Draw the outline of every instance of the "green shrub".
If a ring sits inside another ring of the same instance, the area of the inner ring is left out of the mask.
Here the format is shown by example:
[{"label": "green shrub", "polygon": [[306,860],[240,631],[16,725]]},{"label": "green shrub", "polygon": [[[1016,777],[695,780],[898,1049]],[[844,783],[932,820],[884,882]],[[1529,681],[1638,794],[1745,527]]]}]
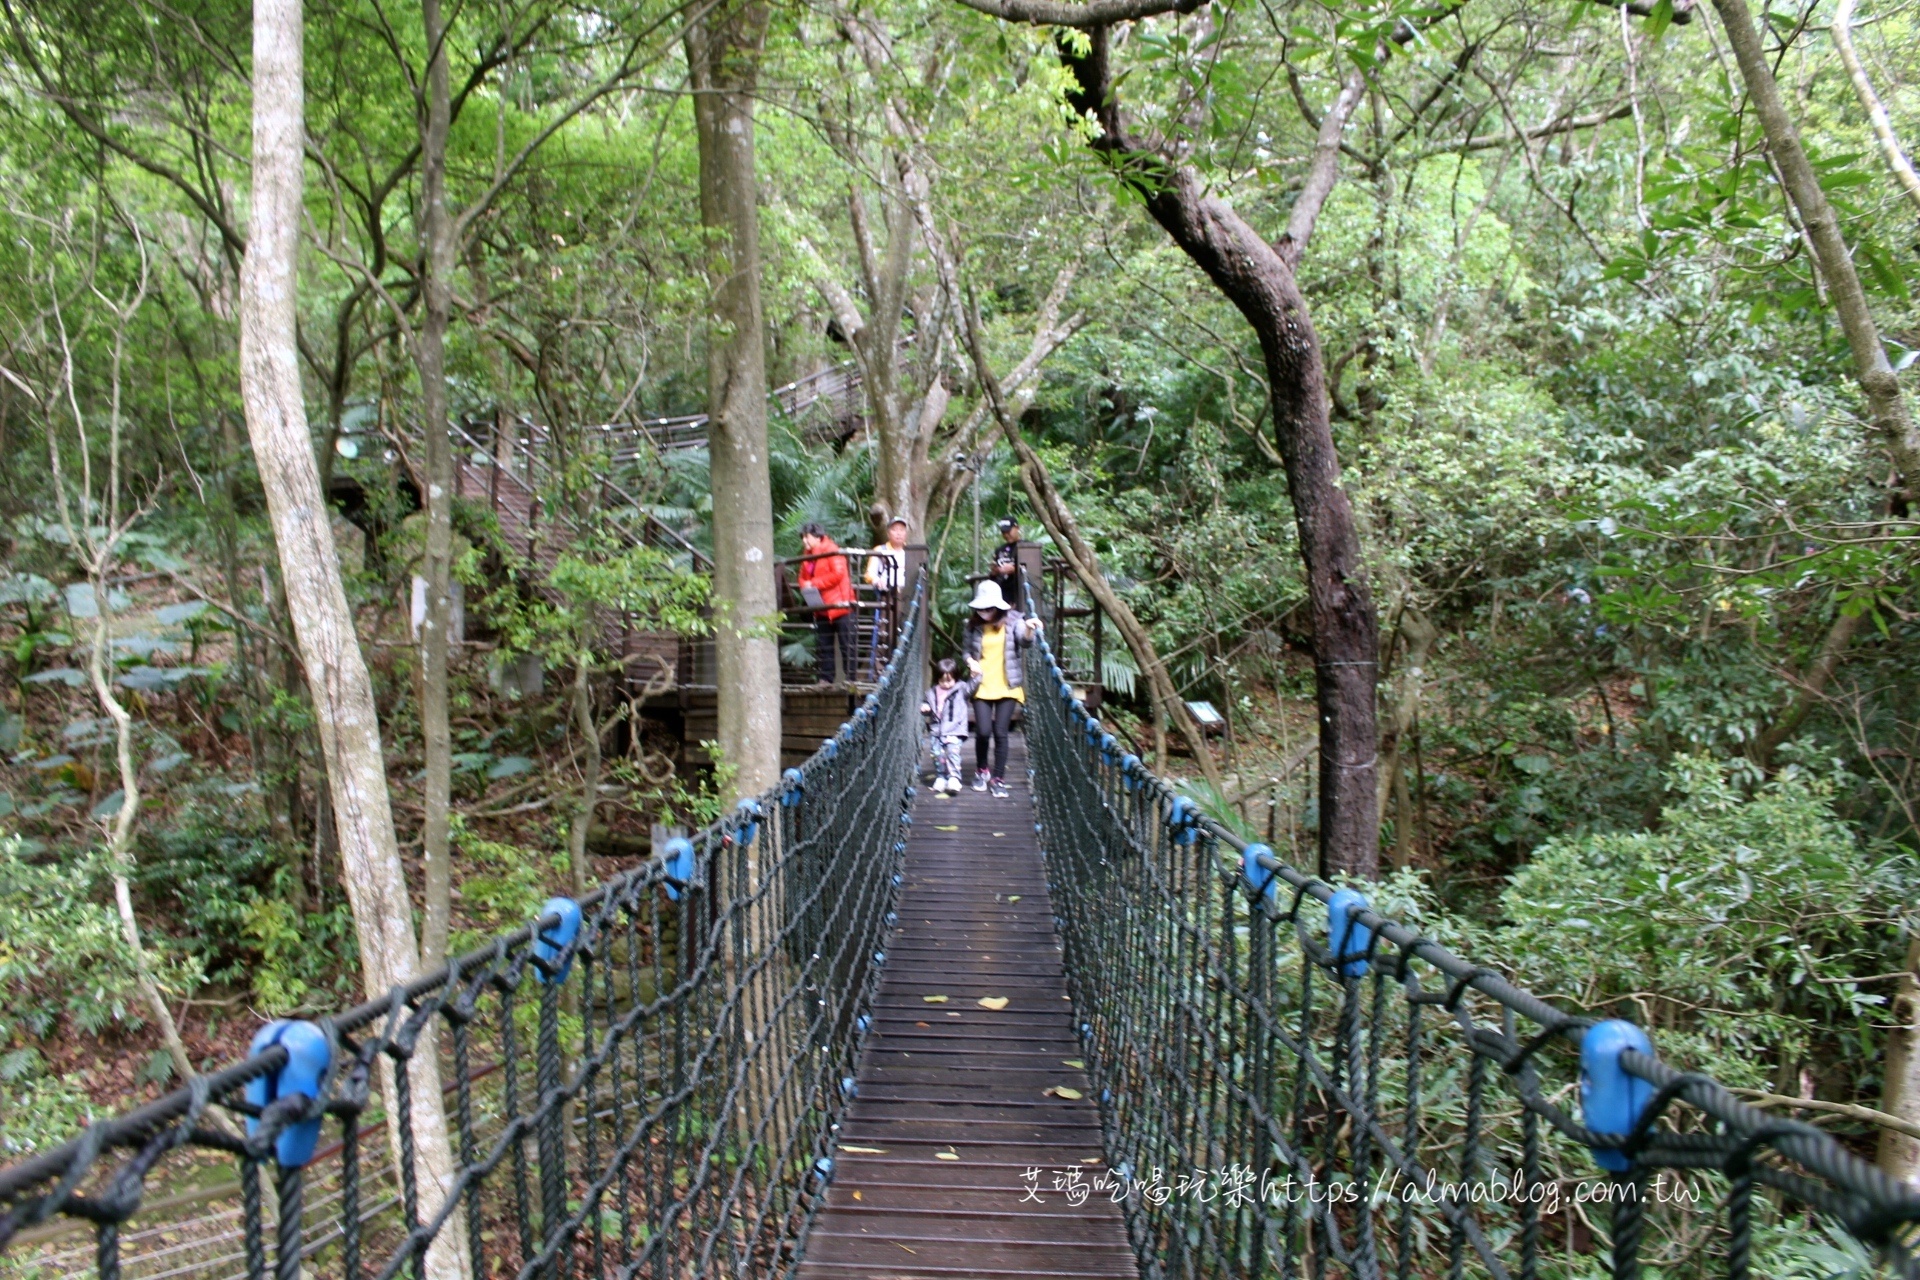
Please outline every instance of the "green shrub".
[{"label": "green shrub", "polygon": [[105,869],[98,854],[91,851],[45,862],[30,861],[25,843],[16,837],[0,837],[0,1136],[0,1153],[14,1157],[67,1137],[84,1120],[89,1099],[75,1085],[51,1074],[37,1045],[63,1021],[82,1034],[99,1035],[116,1025],[136,1029],[141,1023],[134,968],[115,910],[108,904]]},{"label": "green shrub", "polygon": [[[1920,882],[1910,855],[1866,847],[1832,811],[1833,784],[1800,769],[1789,769],[1748,795],[1728,767],[1696,755],[1678,760],[1668,782],[1676,798],[1655,832],[1593,834],[1547,841],[1514,875],[1500,899],[1504,920],[1488,941],[1531,989],[1588,1010],[1629,1018],[1648,1028],[1666,1058],[1715,1072],[1727,1084],[1764,1087],[1775,1069],[1815,1058],[1833,1065],[1877,1062],[1880,1036],[1872,1028],[1885,988],[1861,981],[1899,968],[1905,917]],[[1872,1082],[1855,1078],[1851,1087],[1865,1093]]]}]

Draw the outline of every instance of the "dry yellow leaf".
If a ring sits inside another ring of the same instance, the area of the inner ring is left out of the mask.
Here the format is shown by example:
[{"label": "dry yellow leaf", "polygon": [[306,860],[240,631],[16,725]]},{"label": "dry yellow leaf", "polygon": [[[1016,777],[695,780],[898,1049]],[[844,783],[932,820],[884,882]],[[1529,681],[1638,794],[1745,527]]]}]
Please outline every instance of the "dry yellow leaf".
[{"label": "dry yellow leaf", "polygon": [[980,998],[976,1003],[981,1007],[995,1011],[1005,1009],[1009,1003],[1009,998],[1002,996]]},{"label": "dry yellow leaf", "polygon": [[951,1161],[957,1161],[960,1157],[955,1152],[936,1152],[936,1159]]},{"label": "dry yellow leaf", "polygon": [[928,995],[923,997],[923,1001],[927,1003],[946,1003],[949,997],[945,995]]},{"label": "dry yellow leaf", "polygon": [[1043,1092],[1047,1095],[1051,1095],[1068,1100],[1079,1100],[1084,1096],[1080,1091],[1066,1086],[1054,1086]]},{"label": "dry yellow leaf", "polygon": [[933,828],[936,830],[950,832],[956,832],[960,829],[958,825],[937,825]]},{"label": "dry yellow leaf", "polygon": [[844,1153],[857,1154],[886,1154],[884,1149],[862,1146],[840,1145],[838,1149]]},{"label": "dry yellow leaf", "polygon": [[852,1198],[857,1201],[863,1200],[863,1195],[861,1191],[855,1190],[852,1194]]},{"label": "dry yellow leaf", "polygon": [[1076,1069],[1085,1070],[1085,1064],[1083,1060],[1075,1059],[1062,1060],[1063,1064]]}]

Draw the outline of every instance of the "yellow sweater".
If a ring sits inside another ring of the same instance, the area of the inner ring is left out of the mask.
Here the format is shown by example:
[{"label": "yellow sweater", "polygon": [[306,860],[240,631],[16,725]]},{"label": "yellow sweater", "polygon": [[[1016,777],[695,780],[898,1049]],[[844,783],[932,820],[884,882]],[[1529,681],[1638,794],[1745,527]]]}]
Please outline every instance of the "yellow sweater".
[{"label": "yellow sweater", "polygon": [[984,628],[981,634],[981,683],[973,696],[975,700],[997,700],[1011,698],[1023,704],[1025,700],[1024,688],[1009,688],[1006,679],[1006,658],[1007,630],[1004,625]]}]

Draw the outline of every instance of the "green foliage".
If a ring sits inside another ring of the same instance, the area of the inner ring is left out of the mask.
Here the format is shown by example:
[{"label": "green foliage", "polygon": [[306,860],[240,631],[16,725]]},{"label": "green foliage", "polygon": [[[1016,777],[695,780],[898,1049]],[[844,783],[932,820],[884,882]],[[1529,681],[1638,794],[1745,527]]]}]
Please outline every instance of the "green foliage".
[{"label": "green foliage", "polygon": [[[106,870],[97,853],[87,852],[55,860],[31,857],[18,837],[0,836],[0,1148],[9,1158],[67,1139],[86,1116],[90,1101],[75,1083],[52,1073],[38,1045],[60,1029],[93,1040],[141,1026],[134,965],[105,885]],[[177,989],[193,977],[190,961],[162,952],[160,980]]]},{"label": "green foliage", "polygon": [[450,950],[455,955],[480,944],[488,935],[522,925],[532,919],[549,894],[548,883],[563,881],[567,869],[565,853],[544,855],[515,845],[486,840],[474,834],[465,821],[455,816],[450,832],[457,854],[458,895],[470,927],[457,932],[450,940]]},{"label": "green foliage", "polygon": [[1649,1026],[1668,1058],[1709,1069],[1730,1085],[1764,1086],[1775,1069],[1814,1056],[1866,1073],[1877,1058],[1875,1020],[1886,998],[1860,979],[1897,968],[1920,878],[1914,859],[1866,847],[1833,812],[1831,781],[1791,768],[1748,795],[1731,771],[1703,756],[1678,759],[1669,783],[1676,797],[1657,830],[1549,840],[1515,873],[1499,901],[1504,921],[1487,939],[1533,990]]}]

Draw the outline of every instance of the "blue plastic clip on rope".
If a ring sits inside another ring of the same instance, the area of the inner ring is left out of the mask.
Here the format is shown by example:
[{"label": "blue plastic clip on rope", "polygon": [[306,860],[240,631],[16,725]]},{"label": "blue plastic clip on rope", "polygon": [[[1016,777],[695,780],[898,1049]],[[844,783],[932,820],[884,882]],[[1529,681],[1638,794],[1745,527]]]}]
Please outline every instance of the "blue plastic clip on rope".
[{"label": "blue plastic clip on rope", "polygon": [[1328,900],[1328,940],[1336,961],[1341,961],[1340,973],[1348,978],[1366,975],[1369,966],[1365,959],[1350,959],[1368,952],[1372,939],[1372,931],[1357,920],[1358,914],[1368,908],[1367,898],[1353,889],[1340,889]]},{"label": "blue plastic clip on rope", "polygon": [[1197,839],[1199,832],[1199,812],[1192,802],[1183,796],[1175,796],[1168,805],[1167,822],[1173,833],[1174,843],[1181,845],[1191,844]]},{"label": "blue plastic clip on rope", "polygon": [[[1622,1054],[1629,1049],[1652,1056],[1651,1041],[1641,1028],[1625,1020],[1602,1021],[1584,1031],[1580,1053],[1581,1066],[1580,1087],[1584,1126],[1595,1134],[1626,1136],[1637,1126],[1655,1091],[1651,1083],[1627,1073],[1621,1064]],[[1617,1174],[1629,1171],[1632,1161],[1626,1153],[1614,1147],[1593,1147],[1591,1152],[1599,1166]]]},{"label": "blue plastic clip on rope", "polygon": [[799,768],[787,768],[782,775],[782,783],[781,804],[785,807],[793,807],[799,804],[804,794],[804,777]]},{"label": "blue plastic clip on rope", "polygon": [[694,850],[691,841],[684,837],[677,837],[668,841],[663,851],[665,861],[666,891],[671,900],[678,901],[680,897],[680,888],[691,884],[694,874]]},{"label": "blue plastic clip on rope", "polygon": [[1141,777],[1142,763],[1137,756],[1130,753],[1122,757],[1120,764],[1123,774],[1125,787],[1129,792],[1138,790],[1142,783]]},{"label": "blue plastic clip on rope", "polygon": [[[250,1053],[257,1056],[277,1044],[287,1051],[288,1061],[272,1073],[247,1082],[244,1093],[247,1102],[262,1108],[281,1098],[298,1095],[316,1099],[331,1059],[331,1049],[324,1031],[310,1021],[277,1020],[260,1029],[251,1042]],[[282,1168],[301,1168],[312,1159],[322,1125],[319,1115],[286,1125],[275,1139],[275,1157]],[[250,1136],[258,1132],[260,1120],[250,1116],[245,1123]]]},{"label": "blue plastic clip on rope", "polygon": [[739,829],[738,842],[743,845],[750,844],[756,839],[759,829],[759,824],[764,812],[758,800],[749,798],[740,800],[736,807],[736,812],[744,821],[744,825]]},{"label": "blue plastic clip on rope", "polygon": [[[555,915],[559,917],[557,923],[538,930],[533,950],[535,955],[550,967],[559,960],[578,935],[582,920],[581,907],[572,898],[552,897],[544,903],[537,915],[536,921]],[[546,969],[536,966],[536,975],[542,983],[553,982],[564,983],[568,977],[572,961],[570,957],[550,978]]]},{"label": "blue plastic clip on rope", "polygon": [[1243,854],[1242,863],[1243,876],[1250,896],[1270,913],[1278,912],[1279,875],[1277,869],[1261,866],[1260,857],[1274,858],[1273,850],[1264,843],[1248,844]]}]

